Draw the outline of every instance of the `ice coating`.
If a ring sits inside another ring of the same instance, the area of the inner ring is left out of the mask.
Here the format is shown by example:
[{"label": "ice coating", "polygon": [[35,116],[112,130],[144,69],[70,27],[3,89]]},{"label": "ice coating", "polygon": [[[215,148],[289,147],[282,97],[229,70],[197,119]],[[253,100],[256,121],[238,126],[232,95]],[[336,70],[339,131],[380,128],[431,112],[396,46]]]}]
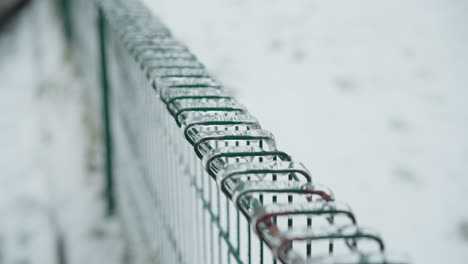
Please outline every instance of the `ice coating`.
[{"label": "ice coating", "polygon": [[[142,40],[138,42],[132,42],[127,45],[128,49],[133,53],[136,58],[140,59],[143,52],[149,51],[170,52],[181,52],[179,53],[187,52],[187,48],[184,46],[176,42],[173,44],[167,43],[163,43],[165,42],[153,44],[153,41],[150,39],[157,39],[157,35],[145,35],[146,39],[141,36]],[[165,37],[164,35],[160,35],[160,38]],[[132,38],[134,37],[129,36]]]},{"label": "ice coating", "polygon": [[148,50],[151,50],[159,45],[163,44],[167,44],[182,45],[178,41],[174,39],[167,36],[162,36],[159,34],[154,35],[152,34],[141,34],[137,35],[132,36],[132,43],[137,45],[134,46],[142,45],[146,45],[148,46]]},{"label": "ice coating", "polygon": [[229,153],[248,153],[264,151],[259,147],[257,146],[236,146],[234,147],[224,147],[211,150],[204,158],[203,161],[206,161],[214,156],[216,156],[220,154]]},{"label": "ice coating", "polygon": [[334,201],[330,202],[326,201],[317,201],[313,203],[300,203],[294,204],[286,203],[280,204],[282,203],[269,204],[261,208],[255,212],[255,218],[260,218],[266,215],[273,214],[288,214],[306,212],[322,211],[331,213],[335,213],[337,211],[344,211],[351,212],[350,207],[343,203],[336,202]]},{"label": "ice coating", "polygon": [[[331,203],[334,199],[333,194],[324,192],[320,190],[316,190],[311,182],[304,184],[300,182],[292,181],[285,182],[277,181],[246,181],[242,182],[237,182],[237,186],[232,190],[232,200],[251,221],[253,223],[267,215],[272,214],[294,214],[310,212],[312,210],[316,210],[321,209],[328,204],[331,208],[335,208],[337,204]],[[267,194],[272,194],[283,196],[298,196],[299,200],[296,199],[294,204],[287,203],[285,204],[273,202],[271,203],[265,202],[257,202],[263,206],[250,207],[251,202],[244,202],[251,200],[254,195]],[[319,199],[313,200],[313,196],[319,197]],[[350,211],[348,209],[343,210]]]},{"label": "ice coating", "polygon": [[322,240],[343,238],[358,239],[368,239],[374,241],[377,245],[379,249],[383,251],[385,247],[378,234],[375,232],[366,228],[362,228],[355,225],[339,226],[329,225],[331,226],[321,226],[318,228],[310,228],[290,229],[286,231],[282,232],[282,237],[288,240]]},{"label": "ice coating", "polygon": [[220,112],[227,111],[244,111],[245,109],[243,105],[232,99],[220,98],[213,99],[201,98],[195,99],[183,99],[175,101],[171,104],[168,105],[168,109],[175,118],[179,125],[185,121],[183,120],[190,117],[188,116],[184,116],[178,117],[184,112],[191,112],[195,111],[197,112],[216,111]]},{"label": "ice coating", "polygon": [[187,126],[191,126],[202,123],[202,124],[206,123],[210,123],[210,122],[215,124],[218,123],[256,123],[258,122],[256,118],[249,114],[240,114],[238,115],[229,116],[219,115],[211,115],[193,116],[186,119],[182,123],[181,127],[184,131],[185,130]]},{"label": "ice coating", "polygon": [[164,69],[159,69],[158,71],[152,72],[152,76],[164,78],[169,77],[182,77],[201,76],[208,76],[208,74],[205,69],[194,69],[188,68],[186,69],[182,68],[176,69],[172,68],[168,68]]},{"label": "ice coating", "polygon": [[193,85],[202,86],[220,86],[220,84],[216,82],[213,78],[209,77],[170,77],[164,79],[160,80],[163,81],[165,86],[169,87],[188,86],[195,86]]},{"label": "ice coating", "polygon": [[203,158],[202,162],[206,169],[210,169],[208,162],[217,162],[216,158],[225,157],[235,157],[240,160],[236,162],[250,162],[256,157],[262,157],[268,160],[273,160],[274,157],[280,157],[284,160],[290,160],[290,156],[285,153],[280,151],[270,151],[263,149],[258,146],[254,145],[248,146],[238,146],[217,148],[209,151]]},{"label": "ice coating", "polygon": [[[385,247],[383,242],[379,235],[353,225],[342,227],[338,227],[331,225],[326,227],[322,226],[320,228],[292,229],[281,232],[273,236],[265,236],[266,239],[275,238],[270,241],[266,241],[272,246],[276,256],[285,263],[291,263],[291,261],[301,259],[289,248],[293,241],[304,241],[323,240],[328,241],[336,239],[343,239],[353,241],[353,243],[347,243],[350,253],[354,252],[356,246],[360,240],[366,240],[374,243],[371,252],[375,252],[377,250],[383,252]],[[280,243],[278,243],[278,237],[280,237]],[[370,245],[366,243],[366,247]]]},{"label": "ice coating", "polygon": [[[155,57],[154,53],[158,52],[168,54],[166,57],[169,59],[173,58],[176,59],[180,58],[183,59],[189,58],[193,59],[193,56],[186,55],[189,54],[186,47],[182,45],[175,43],[174,44],[168,43],[157,43],[159,44],[146,43],[144,40],[140,43],[134,43],[129,49],[133,51],[134,55],[137,59],[143,66],[147,64],[149,60],[154,59],[152,60],[159,59],[165,59],[160,55],[159,57]],[[169,56],[169,53],[172,53],[172,56]]]},{"label": "ice coating", "polygon": [[287,161],[267,161],[269,162],[245,163],[238,163],[230,164],[221,172],[219,177],[220,179],[229,176],[227,175],[235,174],[243,172],[248,173],[253,172],[251,173],[255,173],[258,171],[269,171],[277,173],[282,173],[280,172],[288,173],[292,171],[296,171],[302,173],[307,179],[311,179],[309,171],[299,162]]},{"label": "ice coating", "polygon": [[240,146],[228,147],[216,148],[211,150],[206,153],[202,160],[202,164],[211,176],[214,177],[217,172],[225,167],[228,163],[223,160],[223,158],[231,158],[235,157],[237,163],[242,162],[253,162],[256,158],[261,157],[266,160],[269,161],[279,157],[282,160],[291,160],[289,156],[285,153],[280,151],[271,151],[265,150],[255,145],[250,145],[248,146]]},{"label": "ice coating", "polygon": [[[263,181],[270,174],[274,174],[278,176],[282,175],[287,176],[292,175],[295,181],[311,182],[312,180],[309,172],[301,163],[289,161],[268,161],[264,162],[244,163],[237,163],[229,164],[219,172],[216,179],[221,189],[232,197],[233,189],[238,188],[235,178],[249,176],[251,180]],[[301,177],[297,177],[298,173]]]},{"label": "ice coating", "polygon": [[239,105],[238,107],[232,108],[195,108],[189,111],[188,109],[182,113],[180,115],[176,121],[179,125],[184,122],[185,119],[189,118],[193,118],[199,116],[211,115],[215,116],[217,115],[228,116],[232,116],[242,114],[246,112],[246,111],[243,105]]},{"label": "ice coating", "polygon": [[191,60],[183,59],[169,59],[165,60],[155,60],[148,63],[144,66],[149,70],[159,68],[172,67],[185,68],[183,67],[190,68],[188,67],[195,68],[202,68],[202,64],[195,60],[189,59]]},{"label": "ice coating", "polygon": [[171,59],[184,58],[194,58],[192,57],[194,56],[189,53],[181,51],[173,51],[175,50],[164,51],[157,49],[151,50],[145,49],[145,50],[141,52],[137,55],[137,59],[141,59],[142,63],[146,63],[151,60]]},{"label": "ice coating", "polygon": [[273,140],[275,140],[273,136],[269,131],[265,130],[246,130],[244,131],[216,131],[202,132],[198,134],[199,138],[199,140],[201,140],[207,137],[221,138],[224,137],[241,138],[245,137],[254,138],[267,138]]},{"label": "ice coating", "polygon": [[181,126],[183,130],[185,138],[192,144],[197,140],[198,133],[205,131],[211,131],[215,130],[226,131],[233,130],[239,127],[241,130],[250,129],[261,129],[261,128],[256,119],[250,116],[246,116],[242,114],[237,115],[206,115],[190,116],[190,121],[184,120]]},{"label": "ice coating", "polygon": [[201,144],[205,141],[210,140],[224,140],[222,139],[229,140],[265,140],[271,150],[276,149],[276,143],[274,142],[274,138],[272,133],[266,130],[260,129],[255,130],[233,131],[202,131],[197,134],[197,139],[194,144]]},{"label": "ice coating", "polygon": [[347,217],[350,224],[356,224],[356,220],[352,211],[346,204],[334,202],[324,201],[318,201],[311,203],[272,203],[256,208],[253,213],[251,222],[254,223],[254,227],[257,227],[263,221],[270,217],[282,215],[286,216],[293,215],[305,215],[312,216],[310,215],[330,216],[343,215]]},{"label": "ice coating", "polygon": [[[146,35],[140,35],[132,36],[133,41],[129,47],[131,52],[135,52],[135,55],[137,55],[144,51],[150,51],[154,50],[161,49],[161,47],[170,47],[170,50],[177,50],[186,51],[186,47],[180,43],[175,40],[164,35],[158,34],[154,35],[154,34],[149,35],[145,34]],[[183,47],[183,49],[180,48]]]},{"label": "ice coating", "polygon": [[251,191],[259,191],[261,190],[267,192],[295,192],[299,193],[303,192],[306,194],[310,194],[306,191],[310,191],[315,189],[313,184],[309,182],[306,183],[295,181],[266,181],[262,182],[248,182],[244,183],[242,187],[236,188],[233,194],[233,199],[234,201],[240,198],[247,193]]},{"label": "ice coating", "polygon": [[164,27],[154,26],[150,28],[145,28],[144,26],[136,25],[132,25],[120,24],[122,25],[119,31],[119,32],[123,38],[124,36],[128,41],[130,38],[137,37],[146,37],[165,38],[171,35],[168,30],[168,29]]},{"label": "ice coating", "polygon": [[232,98],[187,98],[185,99],[181,99],[173,102],[172,105],[174,105],[175,109],[190,108],[238,108],[242,105],[239,102]]},{"label": "ice coating", "polygon": [[182,97],[187,97],[194,96],[192,97],[217,96],[222,96],[226,95],[225,92],[219,89],[215,88],[194,89],[192,88],[177,88],[177,89],[165,87],[161,89],[161,97],[166,103],[170,101],[175,98]]},{"label": "ice coating", "polygon": [[250,153],[259,152],[263,151],[260,147],[253,145],[249,146],[243,146],[225,147],[213,149],[206,153],[202,160],[202,164],[204,165],[207,170],[209,166],[208,161],[209,163],[214,157],[219,156],[223,154],[238,153]]},{"label": "ice coating", "polygon": [[257,130],[233,131],[202,131],[198,133],[194,139],[194,148],[197,155],[201,160],[207,152],[214,148],[210,144],[210,142],[215,141],[220,143],[232,141],[238,143],[242,142],[245,143],[249,142],[253,144],[263,144],[262,148],[264,148],[267,150],[276,150],[276,144],[272,135],[269,131],[258,129]]}]

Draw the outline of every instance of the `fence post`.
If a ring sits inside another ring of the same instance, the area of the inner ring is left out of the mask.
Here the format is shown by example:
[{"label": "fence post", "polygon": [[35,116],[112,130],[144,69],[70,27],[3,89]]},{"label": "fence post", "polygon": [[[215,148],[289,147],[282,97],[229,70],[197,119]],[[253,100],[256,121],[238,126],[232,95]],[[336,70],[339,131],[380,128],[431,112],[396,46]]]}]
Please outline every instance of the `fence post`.
[{"label": "fence post", "polygon": [[111,217],[115,212],[114,181],[113,176],[113,153],[110,114],[110,98],[106,51],[105,42],[105,38],[106,32],[104,15],[101,7],[98,7],[98,22],[99,42],[100,64],[101,70],[102,110],[104,125],[103,127],[104,131],[105,176],[106,180],[105,190],[107,201],[107,214]]},{"label": "fence post", "polygon": [[73,34],[72,30],[72,26],[70,4],[69,0],[60,0],[59,4],[63,18],[63,27],[66,39],[68,43],[66,44],[70,44],[72,41],[72,34]]}]

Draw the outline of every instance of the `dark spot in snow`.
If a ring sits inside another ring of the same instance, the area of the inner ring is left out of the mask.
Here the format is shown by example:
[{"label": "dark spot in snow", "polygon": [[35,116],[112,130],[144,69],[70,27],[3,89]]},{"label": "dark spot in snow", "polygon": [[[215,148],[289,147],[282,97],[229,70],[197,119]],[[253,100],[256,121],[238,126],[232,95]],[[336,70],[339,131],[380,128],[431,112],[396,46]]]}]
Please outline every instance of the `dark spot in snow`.
[{"label": "dark spot in snow", "polygon": [[269,46],[270,50],[275,51],[279,51],[282,49],[283,45],[284,44],[280,41],[282,40],[277,39],[274,39],[270,41]]},{"label": "dark spot in snow", "polygon": [[[132,263],[132,260],[133,258],[131,253],[130,250],[124,250],[120,263]],[[156,263],[162,263],[160,262],[153,262]]]},{"label": "dark spot in snow", "polygon": [[30,234],[27,232],[21,232],[18,237],[18,244],[22,246],[22,247],[26,247],[29,243],[31,239],[31,234]]},{"label": "dark spot in snow", "polygon": [[159,248],[154,247],[156,248],[151,248],[148,253],[148,257],[149,263],[160,263],[160,257]]},{"label": "dark spot in snow", "polygon": [[428,102],[433,104],[442,105],[446,103],[446,98],[443,96],[439,94],[429,94],[425,96],[425,98]]},{"label": "dark spot in snow", "polygon": [[65,240],[64,236],[61,234],[57,234],[56,241],[56,250],[57,264],[66,264],[67,262],[67,253],[66,249]]},{"label": "dark spot in snow", "polygon": [[298,62],[303,61],[307,58],[307,54],[305,50],[301,49],[295,49],[292,54],[292,58],[293,60]]},{"label": "dark spot in snow", "polygon": [[39,201],[34,199],[28,198],[24,197],[26,198],[19,199],[16,201],[15,202],[16,209],[24,211],[33,211],[38,209],[41,208],[41,205]]},{"label": "dark spot in snow", "polygon": [[466,220],[461,221],[458,227],[459,232],[462,238],[467,242],[468,242],[468,219],[464,219]]},{"label": "dark spot in snow", "polygon": [[105,237],[106,235],[106,231],[100,226],[94,226],[90,231],[91,236],[95,238],[101,239]]},{"label": "dark spot in snow", "polygon": [[335,80],[335,84],[337,88],[344,92],[351,92],[355,90],[356,90],[356,84],[354,80],[350,78],[340,76],[342,77],[337,77]]},{"label": "dark spot in snow", "polygon": [[388,119],[388,124],[390,128],[394,131],[398,131],[398,132],[402,131],[406,131],[409,130],[409,123],[405,120],[401,118],[395,117]]},{"label": "dark spot in snow", "polygon": [[422,67],[420,68],[418,68],[415,72],[415,77],[422,80],[430,80],[433,76],[434,74],[432,70],[428,68]]},{"label": "dark spot in snow", "polygon": [[419,185],[419,181],[418,178],[412,169],[409,168],[404,166],[400,166],[400,167],[395,168],[393,172],[397,179],[402,182],[409,184],[415,185]]},{"label": "dark spot in snow", "polygon": [[411,60],[415,58],[415,51],[411,48],[406,48],[404,49],[403,49],[402,53],[402,57],[408,60]]},{"label": "dark spot in snow", "polygon": [[46,145],[50,145],[52,143],[53,137],[53,136],[51,132],[47,130],[42,133],[42,138],[41,136],[42,142]]}]

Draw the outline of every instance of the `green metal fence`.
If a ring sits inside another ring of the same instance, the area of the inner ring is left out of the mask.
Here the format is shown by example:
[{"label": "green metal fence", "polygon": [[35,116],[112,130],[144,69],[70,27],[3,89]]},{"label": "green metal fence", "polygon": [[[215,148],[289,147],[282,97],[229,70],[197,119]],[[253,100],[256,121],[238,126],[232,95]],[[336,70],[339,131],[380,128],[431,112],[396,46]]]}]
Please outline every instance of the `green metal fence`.
[{"label": "green metal fence", "polygon": [[349,207],[336,201],[330,191],[315,184],[308,170],[284,152],[277,149],[273,135],[262,128],[258,121],[212,77],[186,46],[174,39],[168,29],[137,0],[79,1],[63,0],[65,24],[73,52],[83,76],[95,97],[96,112],[101,113],[106,153],[107,191],[110,213],[116,212],[123,222],[131,254],[131,263],[407,263],[397,259],[388,260],[382,239],[376,234],[358,226],[356,218]]}]

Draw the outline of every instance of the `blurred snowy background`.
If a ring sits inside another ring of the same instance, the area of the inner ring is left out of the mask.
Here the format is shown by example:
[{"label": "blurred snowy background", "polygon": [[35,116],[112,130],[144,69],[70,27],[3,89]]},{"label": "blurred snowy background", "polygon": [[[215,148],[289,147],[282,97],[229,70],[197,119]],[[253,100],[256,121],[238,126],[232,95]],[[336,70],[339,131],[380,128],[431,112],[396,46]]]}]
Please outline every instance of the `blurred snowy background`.
[{"label": "blurred snowy background", "polygon": [[53,1],[41,1],[32,2],[0,27],[0,250],[0,264],[83,264],[120,263],[122,246],[118,223],[105,217],[104,197],[102,190],[104,178],[101,172],[99,159],[94,158],[99,155],[94,143],[95,132],[90,123],[85,91],[67,59],[57,8]]},{"label": "blurred snowy background", "polygon": [[[200,59],[276,137],[280,149],[287,151],[309,168],[319,182],[332,188],[338,199],[350,203],[362,225],[375,227],[381,232],[392,251],[405,252],[417,263],[468,263],[468,28],[468,0],[460,0],[320,1],[316,0],[144,0],[148,5]],[[118,224],[104,217],[101,173],[93,128],[90,124],[86,98],[82,85],[67,60],[56,9],[51,1],[32,1],[33,8],[27,8],[0,29],[0,191],[0,264],[21,263],[75,263],[120,263],[122,243]]]}]

